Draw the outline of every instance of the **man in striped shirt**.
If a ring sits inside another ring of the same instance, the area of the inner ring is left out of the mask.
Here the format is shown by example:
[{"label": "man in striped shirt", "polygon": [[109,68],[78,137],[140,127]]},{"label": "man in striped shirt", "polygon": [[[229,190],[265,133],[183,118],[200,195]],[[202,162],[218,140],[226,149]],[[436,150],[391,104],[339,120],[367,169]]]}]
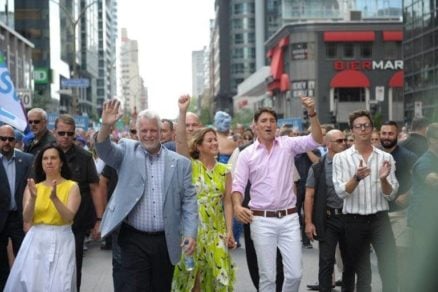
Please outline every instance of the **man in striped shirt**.
[{"label": "man in striped shirt", "polygon": [[[354,145],[343,152],[336,154],[333,159],[333,181],[336,193],[339,197],[344,199],[343,210],[345,217],[347,240],[347,258],[355,269],[361,267],[360,262],[366,260],[371,243],[377,255],[379,270],[382,282],[382,291],[397,291],[396,250],[394,237],[388,215],[388,201],[393,200],[397,192],[399,184],[395,176],[395,162],[391,155],[371,145],[371,134],[374,127],[369,111],[356,111],[349,115],[349,124],[355,139]],[[357,292],[371,291],[370,281],[365,279],[357,282]]]}]

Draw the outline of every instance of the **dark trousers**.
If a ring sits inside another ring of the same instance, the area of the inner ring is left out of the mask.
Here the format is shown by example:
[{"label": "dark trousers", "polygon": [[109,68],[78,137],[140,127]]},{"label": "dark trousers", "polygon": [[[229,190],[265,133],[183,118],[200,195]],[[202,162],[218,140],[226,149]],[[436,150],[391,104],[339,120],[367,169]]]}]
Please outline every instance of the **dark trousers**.
[{"label": "dark trousers", "polygon": [[[250,224],[243,224],[244,237],[245,243],[245,249],[248,268],[252,282],[258,291],[259,280],[258,265],[257,258],[255,250],[252,239],[251,240]],[[277,248],[277,260],[276,291],[281,292],[283,284],[284,279],[282,257],[280,252]]]},{"label": "dark trousers", "polygon": [[301,235],[303,245],[309,245],[311,244],[309,239],[308,238],[305,233],[305,226],[303,218],[304,217],[303,206],[305,198],[305,180],[299,180],[299,182],[295,185],[297,186],[296,203],[296,207],[298,215],[300,225]]},{"label": "dark trousers", "polygon": [[19,249],[24,238],[23,222],[21,216],[17,210],[9,212],[3,229],[0,233],[0,291],[2,291],[6,283],[10,270],[7,252],[7,247],[9,238],[11,238],[14,255],[17,255]]},{"label": "dark trousers", "polygon": [[[362,267],[366,266],[365,261],[369,261],[369,247],[371,243],[377,255],[379,273],[382,281],[382,292],[396,292],[398,286],[396,256],[396,249],[394,237],[387,212],[380,212],[370,215],[363,215],[349,214],[345,215],[348,257],[356,271],[360,274]],[[362,279],[358,278],[357,287],[357,292],[367,292],[371,291],[370,279]]]},{"label": "dark trousers", "polygon": [[164,233],[151,235],[145,232],[141,232],[124,223],[121,228],[118,241],[120,246],[122,258],[122,282],[123,286],[122,290],[115,292],[129,292],[158,291],[163,292],[170,291],[174,267],[171,262],[169,257]]},{"label": "dark trousers", "polygon": [[112,269],[113,279],[114,291],[121,291],[122,287],[123,287],[122,282],[123,279],[121,273],[122,266],[121,259],[121,252],[118,240],[120,230],[118,229],[111,234],[112,244]]},{"label": "dark trousers", "polygon": [[72,230],[74,235],[75,241],[76,266],[77,282],[77,291],[79,292],[80,290],[81,282],[82,268],[83,256],[83,252],[85,237],[87,232],[88,231],[74,228]]},{"label": "dark trousers", "polygon": [[[332,275],[334,270],[336,246],[339,243],[340,250],[344,268],[342,278],[343,285],[342,290],[344,292],[353,292],[355,285],[355,272],[354,268],[351,264],[351,261],[348,261],[346,241],[345,224],[344,217],[341,215],[328,215],[326,219],[324,238],[319,241],[319,283],[320,291],[332,291]],[[366,266],[361,269],[362,273],[358,273],[358,279],[369,279],[371,282],[371,270],[369,258],[369,252],[368,255],[368,261],[363,262]]]}]

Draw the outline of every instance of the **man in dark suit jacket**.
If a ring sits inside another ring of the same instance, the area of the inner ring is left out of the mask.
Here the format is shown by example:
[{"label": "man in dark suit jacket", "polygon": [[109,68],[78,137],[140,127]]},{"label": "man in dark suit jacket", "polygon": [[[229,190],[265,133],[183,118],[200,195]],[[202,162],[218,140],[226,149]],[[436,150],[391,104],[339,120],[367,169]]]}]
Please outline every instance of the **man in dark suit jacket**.
[{"label": "man in dark suit jacket", "polygon": [[55,142],[55,139],[51,132],[47,129],[48,122],[47,113],[43,109],[39,108],[33,108],[27,113],[28,121],[31,130],[34,136],[31,142],[24,147],[24,152],[34,154],[32,155],[37,155],[40,150],[46,145]]},{"label": "man in dark suit jacket", "polygon": [[9,272],[8,259],[6,249],[9,238],[11,239],[14,253],[16,255],[24,237],[22,210],[22,200],[25,186],[32,167],[33,155],[19,151],[14,149],[16,141],[14,129],[8,125],[4,125],[0,127],[0,214],[0,290],[2,291],[6,282]]}]

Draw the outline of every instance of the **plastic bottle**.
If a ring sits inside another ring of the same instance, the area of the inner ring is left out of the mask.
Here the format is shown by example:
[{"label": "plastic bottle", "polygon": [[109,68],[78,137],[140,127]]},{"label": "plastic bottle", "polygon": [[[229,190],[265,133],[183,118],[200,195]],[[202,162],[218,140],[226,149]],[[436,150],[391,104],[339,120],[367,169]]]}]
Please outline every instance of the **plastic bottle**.
[{"label": "plastic bottle", "polygon": [[[184,261],[185,267],[187,271],[192,271],[194,268],[194,261],[193,256],[191,256],[185,253],[184,256]],[[184,244],[183,251],[186,252],[188,248],[189,241],[187,238],[184,242]]]}]

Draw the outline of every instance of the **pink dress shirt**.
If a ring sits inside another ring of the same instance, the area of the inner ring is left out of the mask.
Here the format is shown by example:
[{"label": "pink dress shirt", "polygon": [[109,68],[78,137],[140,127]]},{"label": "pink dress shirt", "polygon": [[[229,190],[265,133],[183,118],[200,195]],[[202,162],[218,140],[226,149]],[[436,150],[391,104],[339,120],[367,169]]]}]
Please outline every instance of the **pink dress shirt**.
[{"label": "pink dress shirt", "polygon": [[257,210],[278,210],[291,208],[295,207],[296,201],[296,196],[293,190],[293,180],[294,158],[296,154],[310,151],[320,145],[310,135],[298,137],[288,137],[286,136],[276,137],[270,152],[257,140],[241,152],[238,158],[236,168],[233,179],[232,192],[238,192],[243,196],[246,185],[249,179],[251,186],[251,199],[249,203],[249,208]]}]

